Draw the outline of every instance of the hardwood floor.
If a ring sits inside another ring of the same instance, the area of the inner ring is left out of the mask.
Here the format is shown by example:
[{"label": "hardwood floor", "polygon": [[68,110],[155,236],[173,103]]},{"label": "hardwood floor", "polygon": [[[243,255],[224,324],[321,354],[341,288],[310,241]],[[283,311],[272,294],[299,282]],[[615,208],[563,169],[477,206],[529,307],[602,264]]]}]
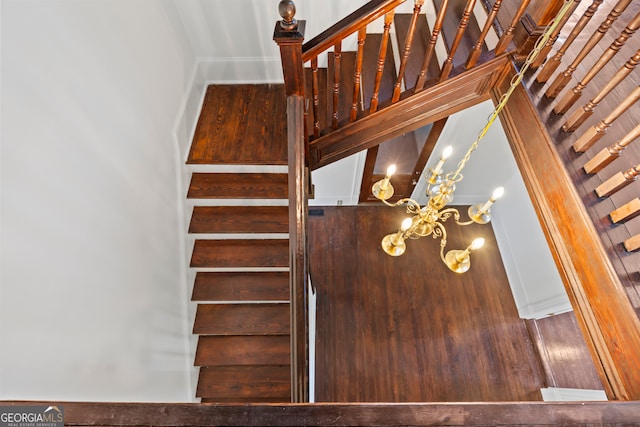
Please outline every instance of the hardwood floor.
[{"label": "hardwood floor", "polygon": [[524,321],[519,319],[490,226],[449,227],[449,249],[466,247],[474,237],[481,236],[487,240],[485,247],[473,253],[471,271],[461,276],[451,272],[439,260],[439,244],[427,238],[407,242],[407,253],[397,258],[388,257],[380,247],[380,240],[406,217],[403,210],[376,206],[312,208],[309,223],[310,270],[313,284],[317,289],[316,400],[321,401],[389,402],[452,401],[497,401],[540,400],[539,388],[544,387],[544,377]]}]

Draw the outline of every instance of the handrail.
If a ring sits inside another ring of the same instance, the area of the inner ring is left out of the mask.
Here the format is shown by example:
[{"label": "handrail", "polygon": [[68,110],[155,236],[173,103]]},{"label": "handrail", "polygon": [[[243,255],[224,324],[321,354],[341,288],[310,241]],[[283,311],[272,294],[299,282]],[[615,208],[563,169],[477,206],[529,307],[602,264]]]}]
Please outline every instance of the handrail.
[{"label": "handrail", "polygon": [[319,55],[332,47],[337,43],[388,12],[395,9],[399,5],[407,0],[372,0],[364,5],[304,44],[302,57],[303,63],[308,61]]}]

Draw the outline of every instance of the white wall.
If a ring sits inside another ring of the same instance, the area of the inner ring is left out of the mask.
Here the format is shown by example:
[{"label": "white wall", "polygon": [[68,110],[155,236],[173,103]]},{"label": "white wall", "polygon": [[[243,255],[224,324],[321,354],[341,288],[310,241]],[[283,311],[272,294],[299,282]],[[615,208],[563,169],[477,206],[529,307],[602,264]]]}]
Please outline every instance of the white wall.
[{"label": "white wall", "polygon": [[171,2],[152,0],[49,0],[2,0],[1,255],[0,320],[0,399],[160,401],[182,401],[191,399],[190,366],[193,360],[187,351],[187,337],[190,333],[186,312],[185,269],[180,243],[183,238],[179,205],[183,197],[177,178],[179,152],[173,137],[173,126],[195,60]]},{"label": "white wall", "polygon": [[[462,172],[464,179],[457,184],[453,205],[484,203],[491,195],[494,188],[504,186],[505,194],[492,208],[492,224],[519,314],[524,318],[538,318],[571,310],[571,306],[530,199],[500,122],[496,120],[481,141]],[[433,167],[445,146],[450,145],[454,147],[453,153],[445,165],[445,173],[455,169],[471,144],[485,125],[493,109],[492,101],[487,101],[450,116],[426,167]],[[422,203],[426,202],[425,191],[427,174],[423,174],[412,196]],[[466,211],[461,214],[466,219]]]}]

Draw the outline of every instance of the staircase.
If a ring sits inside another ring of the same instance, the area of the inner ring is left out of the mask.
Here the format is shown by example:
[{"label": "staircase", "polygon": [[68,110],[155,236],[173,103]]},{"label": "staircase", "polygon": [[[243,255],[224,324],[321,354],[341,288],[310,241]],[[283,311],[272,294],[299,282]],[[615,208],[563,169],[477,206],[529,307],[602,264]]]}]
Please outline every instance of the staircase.
[{"label": "staircase", "polygon": [[[199,335],[194,364],[200,368],[196,395],[205,403],[248,402],[289,402],[291,398],[288,211],[287,200],[287,174],[281,145],[286,146],[286,138],[280,145],[273,142],[282,137],[282,128],[269,116],[278,113],[275,102],[285,103],[281,85],[235,85],[231,86],[211,86],[206,96],[188,163],[196,170],[192,175],[187,197],[194,205],[189,230],[194,242],[190,265],[196,272],[192,299],[197,305],[193,333]],[[238,172],[220,172],[220,168],[233,169]]]}]

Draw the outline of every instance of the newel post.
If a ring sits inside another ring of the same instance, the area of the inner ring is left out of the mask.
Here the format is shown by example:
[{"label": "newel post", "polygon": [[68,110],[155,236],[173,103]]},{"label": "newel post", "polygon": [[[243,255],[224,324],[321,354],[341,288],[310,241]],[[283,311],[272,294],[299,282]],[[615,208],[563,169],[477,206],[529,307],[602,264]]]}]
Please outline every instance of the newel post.
[{"label": "newel post", "polygon": [[281,0],[278,7],[282,20],[276,22],[273,38],[275,42],[279,45],[284,78],[286,95],[303,95],[303,75],[302,46],[306,21],[302,20],[297,20],[294,18],[296,10],[293,0]]}]

